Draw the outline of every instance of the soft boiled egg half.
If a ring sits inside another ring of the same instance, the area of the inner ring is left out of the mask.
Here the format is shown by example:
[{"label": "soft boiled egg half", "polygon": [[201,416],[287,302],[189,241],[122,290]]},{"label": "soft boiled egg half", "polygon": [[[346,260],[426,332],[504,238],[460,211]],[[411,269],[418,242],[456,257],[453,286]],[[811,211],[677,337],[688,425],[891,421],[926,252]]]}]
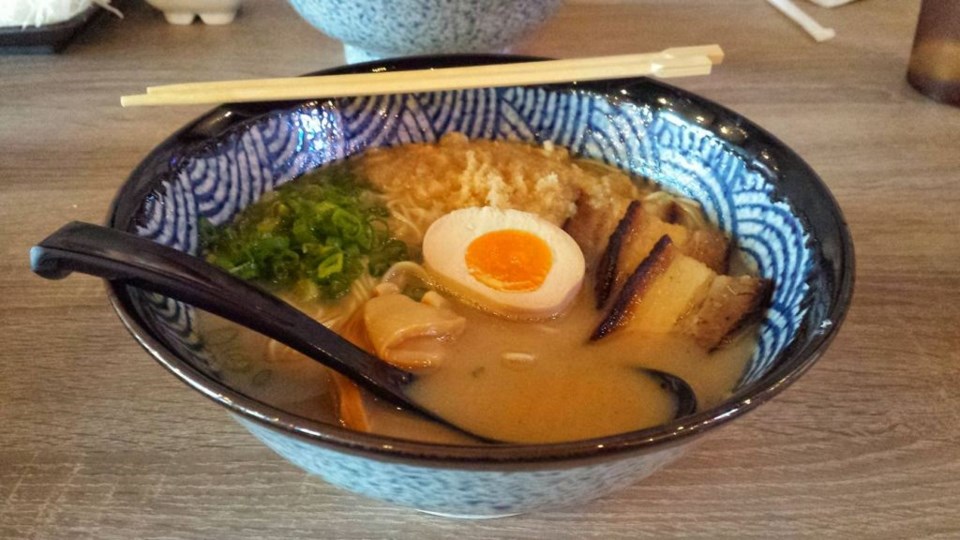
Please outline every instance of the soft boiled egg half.
[{"label": "soft boiled egg half", "polygon": [[534,214],[516,210],[487,207],[472,207],[454,211],[439,218],[426,231],[423,242],[423,255],[426,268],[449,291],[484,310],[507,317],[531,320],[552,318],[564,312],[578,294],[584,278],[585,264],[583,254],[574,239],[560,228]]}]

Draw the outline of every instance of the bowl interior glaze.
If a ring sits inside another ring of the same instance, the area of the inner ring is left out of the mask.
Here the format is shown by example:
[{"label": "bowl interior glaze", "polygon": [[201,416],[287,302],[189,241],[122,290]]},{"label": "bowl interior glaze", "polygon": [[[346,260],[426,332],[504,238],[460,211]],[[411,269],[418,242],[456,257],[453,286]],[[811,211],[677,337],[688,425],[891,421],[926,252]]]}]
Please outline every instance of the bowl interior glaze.
[{"label": "bowl interior glaze", "polygon": [[[612,81],[279,103],[222,106],[208,113],[161,144],[132,174],[116,198],[108,223],[194,255],[198,250],[197,225],[201,217],[220,225],[270,190],[314,168],[352,156],[371,147],[434,141],[446,132],[459,131],[472,137],[554,143],[656,181],[666,189],[700,201],[711,220],[738,239],[739,250],[776,284],[772,304],[765,315],[758,346],[730,401],[665,426],[593,440],[551,445],[505,445],[497,448],[433,445],[352,432],[340,427],[297,416],[231,388],[197,328],[193,307],[121,284],[111,284],[112,299],[125,324],[158,360],[186,382],[239,415],[309,439],[380,454],[476,462],[562,459],[628,450],[681,440],[733,419],[779,392],[812,364],[832,338],[849,305],[853,281],[853,250],[842,215],[829,191],[806,163],[777,139],[739,115],[698,96],[647,78]],[[411,58],[344,67],[332,72],[361,72],[376,69],[410,69],[531,59],[485,55]]]}]

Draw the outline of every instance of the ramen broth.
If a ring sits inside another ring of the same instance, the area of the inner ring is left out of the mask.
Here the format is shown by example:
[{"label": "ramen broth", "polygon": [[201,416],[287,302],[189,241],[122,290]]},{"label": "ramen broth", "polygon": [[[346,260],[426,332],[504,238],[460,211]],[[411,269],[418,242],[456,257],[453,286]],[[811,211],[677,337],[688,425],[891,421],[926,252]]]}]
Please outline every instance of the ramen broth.
[{"label": "ramen broth", "polygon": [[[418,375],[420,380],[408,389],[411,397],[477,434],[498,434],[502,440],[552,442],[602,436],[653,426],[670,420],[674,411],[673,399],[651,378],[636,369],[640,367],[656,369],[679,376],[693,388],[701,410],[726,400],[743,371],[757,339],[753,331],[743,332],[723,348],[709,354],[686,337],[666,334],[623,333],[597,343],[587,343],[587,329],[593,328],[600,319],[585,289],[569,313],[560,319],[536,323],[509,321],[463,305],[459,311],[468,319],[467,329],[452,346],[450,360],[432,372]],[[220,348],[228,380],[241,391],[274,406],[318,421],[336,421],[336,400],[326,368],[302,356],[270,362],[267,339],[210,314],[200,316],[202,334],[235,340],[228,350]],[[465,436],[397,408],[381,400],[365,396],[371,432],[418,440],[453,443],[470,441]]]},{"label": "ramen broth", "polygon": [[408,392],[413,398],[474,433],[494,435],[512,442],[556,442],[603,436],[654,426],[671,420],[675,412],[675,401],[652,377],[637,368],[653,368],[679,376],[690,384],[702,405],[713,405],[725,399],[741,374],[755,340],[749,334],[710,356],[689,339],[669,334],[624,333],[596,343],[587,343],[585,329],[593,328],[600,320],[585,289],[568,315],[558,320],[533,324],[506,320],[475,310],[467,310],[468,330],[452,345],[451,360],[413,385]]},{"label": "ramen broth", "polygon": [[[721,346],[707,347],[683,332],[651,332],[628,325],[599,340],[590,337],[608,312],[597,308],[592,279],[600,260],[600,250],[583,241],[587,274],[567,307],[557,316],[530,318],[501,313],[438,279],[410,278],[419,288],[416,299],[427,289],[440,294],[445,309],[456,315],[463,328],[447,336],[423,335],[403,344],[411,351],[442,349],[442,360],[416,370],[417,379],[408,389],[409,396],[469,431],[495,439],[516,442],[557,442],[609,435],[655,426],[674,418],[676,401],[643,367],[678,375],[694,389],[700,411],[728,398],[746,366],[757,339],[756,326],[739,327],[725,336]],[[412,145],[364,154],[348,162],[378,189],[391,213],[388,220],[397,236],[410,246],[414,263],[422,263],[420,252],[426,226],[457,208],[490,205],[529,211],[561,227],[571,217],[578,194],[594,188],[592,196],[630,200],[649,196],[651,189],[604,165],[572,160],[564,151],[516,143],[468,142],[465,138],[448,136],[438,145]],[[247,395],[281,409],[315,420],[337,423],[340,397],[327,368],[255,333],[205,313],[198,316],[198,327],[212,356],[211,363],[231,385]],[[376,352],[364,329],[362,314],[381,280],[367,275],[356,282],[348,295],[335,303],[306,302],[289,290],[278,294],[368,351]],[[471,442],[466,436],[363,393],[364,429],[384,435],[446,443]],[[491,182],[500,186],[496,193],[465,184],[490,177],[490,170],[503,172]],[[749,267],[734,253],[724,267],[731,275],[748,274]],[[426,175],[437,181],[418,187],[416,179]],[[694,210],[695,227],[705,227],[702,216]],[[431,275],[429,264],[419,272]]]}]

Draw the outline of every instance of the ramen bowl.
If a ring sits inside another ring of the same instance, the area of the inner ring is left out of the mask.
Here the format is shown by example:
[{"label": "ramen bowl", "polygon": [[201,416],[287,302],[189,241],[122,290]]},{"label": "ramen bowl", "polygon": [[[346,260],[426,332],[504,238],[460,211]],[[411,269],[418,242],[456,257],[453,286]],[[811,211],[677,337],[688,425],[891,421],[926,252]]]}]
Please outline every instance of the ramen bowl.
[{"label": "ramen bowl", "polygon": [[449,53],[479,53],[502,52],[552,15],[563,0],[393,0],[353,0],[349,2],[334,0],[288,0],[298,13],[315,28],[343,43],[346,61],[352,63],[388,57]]},{"label": "ramen bowl", "polygon": [[[163,142],[137,167],[119,191],[110,213],[109,225],[196,255],[200,219],[222,224],[265,193],[307,171],[375,147],[436,139],[447,132],[460,131],[472,137],[554,143],[660,183],[664,189],[698,200],[710,220],[737,239],[737,249],[776,285],[759,330],[759,341],[731,397],[720,404],[657,427],[588,440],[549,444],[435,444],[353,431],[334,423],[305,417],[234,385],[224,374],[224,366],[197,323],[194,307],[117,282],[109,282],[110,298],[124,324],[153,357],[177,377],[225,409],[251,433],[285,459],[337,487],[388,502],[442,515],[490,517],[583,503],[629,485],[669,464],[705,435],[751,411],[785,389],[813,365],[831,341],[846,313],[853,287],[853,248],[841,212],[825,185],[802,159],[776,138],[738,114],[698,96],[653,80],[641,78],[599,82],[224,106],[207,113]],[[349,73],[494,63],[523,58],[496,56],[460,56],[402,59],[341,67],[326,73]]]}]

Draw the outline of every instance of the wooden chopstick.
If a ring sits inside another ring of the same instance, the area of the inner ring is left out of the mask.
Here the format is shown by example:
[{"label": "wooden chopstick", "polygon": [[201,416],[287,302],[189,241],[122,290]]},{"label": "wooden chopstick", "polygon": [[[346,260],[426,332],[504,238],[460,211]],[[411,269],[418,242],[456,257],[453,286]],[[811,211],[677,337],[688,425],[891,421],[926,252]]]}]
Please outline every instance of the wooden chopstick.
[{"label": "wooden chopstick", "polygon": [[508,86],[608,79],[649,75],[662,78],[709,74],[713,65],[723,62],[723,50],[717,45],[671,48],[660,52],[602,57],[408,71],[237,81],[221,81],[149,87],[146,94],[123,96],[120,102],[124,106],[199,104],[305,99],[344,96],[356,96]]},{"label": "wooden chopstick", "polygon": [[532,73],[581,68],[586,65],[594,67],[650,63],[706,56],[712,64],[721,64],[725,56],[719,45],[713,45],[671,48],[659,52],[574,59],[570,59],[452,68],[444,68],[405,72],[375,73],[359,75],[333,75],[318,77],[301,77],[186,83],[148,87],[147,94],[222,90],[238,88],[286,87],[290,85],[311,85],[318,81],[328,84],[357,80],[361,77],[374,82],[379,78],[391,78],[400,73],[416,73],[418,78],[441,78],[474,74],[482,68],[492,68],[498,73]]}]

